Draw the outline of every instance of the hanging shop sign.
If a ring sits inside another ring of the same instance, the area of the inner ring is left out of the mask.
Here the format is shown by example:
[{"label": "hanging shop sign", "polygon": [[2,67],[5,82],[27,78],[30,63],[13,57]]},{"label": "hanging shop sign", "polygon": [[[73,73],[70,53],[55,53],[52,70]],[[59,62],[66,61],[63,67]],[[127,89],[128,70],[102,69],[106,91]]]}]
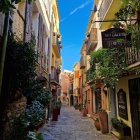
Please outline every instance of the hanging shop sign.
[{"label": "hanging shop sign", "polygon": [[128,36],[124,29],[118,28],[111,28],[103,32],[102,33],[102,42],[103,48],[119,48],[126,47],[127,43],[127,40]]},{"label": "hanging shop sign", "polygon": [[117,94],[118,98],[118,112],[120,117],[126,120],[128,120],[128,117],[127,106],[126,93],[122,90],[124,89],[120,89]]}]

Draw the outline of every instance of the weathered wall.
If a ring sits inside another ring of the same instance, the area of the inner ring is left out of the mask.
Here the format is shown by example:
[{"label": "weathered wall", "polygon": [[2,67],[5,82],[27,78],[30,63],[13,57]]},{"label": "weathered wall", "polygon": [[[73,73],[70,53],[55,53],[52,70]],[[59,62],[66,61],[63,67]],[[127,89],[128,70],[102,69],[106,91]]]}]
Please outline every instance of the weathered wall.
[{"label": "weathered wall", "polygon": [[23,95],[21,98],[16,101],[11,102],[13,103],[8,103],[7,107],[5,111],[5,115],[6,113],[5,118],[6,122],[4,126],[4,140],[9,140],[10,135],[13,127],[13,121],[18,117],[25,112],[26,104],[27,101],[25,97]]}]

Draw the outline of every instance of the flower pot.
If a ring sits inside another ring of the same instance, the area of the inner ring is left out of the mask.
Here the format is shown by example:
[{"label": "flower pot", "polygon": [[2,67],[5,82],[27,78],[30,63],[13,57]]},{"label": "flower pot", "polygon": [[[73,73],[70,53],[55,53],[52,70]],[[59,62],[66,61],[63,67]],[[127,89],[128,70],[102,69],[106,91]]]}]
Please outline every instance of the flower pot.
[{"label": "flower pot", "polygon": [[101,131],[103,134],[108,133],[108,118],[107,111],[106,113],[103,109],[101,112],[98,112],[100,123]]},{"label": "flower pot", "polygon": [[101,130],[99,121],[97,121],[95,120],[94,124],[96,128],[98,131]]},{"label": "flower pot", "polygon": [[59,113],[58,109],[53,109],[53,116],[52,121],[58,121],[58,111]]},{"label": "flower pot", "polygon": [[87,116],[88,111],[86,110],[88,109],[83,109],[83,115],[84,117]]}]

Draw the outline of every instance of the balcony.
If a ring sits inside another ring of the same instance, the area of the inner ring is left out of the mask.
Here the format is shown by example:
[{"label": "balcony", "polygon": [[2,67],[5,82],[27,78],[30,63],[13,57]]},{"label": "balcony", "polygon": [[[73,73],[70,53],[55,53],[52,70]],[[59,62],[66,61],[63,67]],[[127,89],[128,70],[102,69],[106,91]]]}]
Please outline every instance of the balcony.
[{"label": "balcony", "polygon": [[53,33],[53,35],[52,44],[58,58],[60,58],[60,51],[62,47],[60,39],[60,35],[56,34],[58,33]]},{"label": "balcony", "polygon": [[84,69],[86,66],[86,56],[81,56],[80,63],[80,69]]},{"label": "balcony", "polygon": [[125,56],[126,63],[129,67],[138,66],[136,65],[138,61],[139,63],[140,61],[140,50],[136,48],[132,48],[134,47],[130,48],[125,48],[126,58]]},{"label": "balcony", "polygon": [[51,72],[51,83],[53,83],[57,85],[59,85],[59,75],[56,68],[52,67]]},{"label": "balcony", "polygon": [[[114,20],[115,18],[115,13],[117,13],[122,6],[122,1],[120,0],[103,0],[100,6],[99,11],[99,19],[100,21],[109,20]],[[103,30],[105,30],[111,27],[112,23],[113,22],[101,22],[100,24],[100,28]]]},{"label": "balcony", "polygon": [[88,37],[86,44],[87,55],[89,55],[91,51],[93,51],[95,49],[98,42],[97,37],[97,28],[92,28],[91,31],[87,37]]}]

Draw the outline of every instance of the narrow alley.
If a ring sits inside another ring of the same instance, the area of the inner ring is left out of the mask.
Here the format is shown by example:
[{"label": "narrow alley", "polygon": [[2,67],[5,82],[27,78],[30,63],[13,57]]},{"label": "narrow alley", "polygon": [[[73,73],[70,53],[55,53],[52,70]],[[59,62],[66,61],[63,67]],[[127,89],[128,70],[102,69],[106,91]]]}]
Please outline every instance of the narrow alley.
[{"label": "narrow alley", "polygon": [[43,137],[44,135],[44,140],[117,140],[117,138],[109,134],[101,134],[101,132],[97,131],[94,125],[94,121],[91,119],[87,117],[83,117],[80,111],[79,113],[79,110],[76,110],[72,107],[68,107],[70,106],[63,105],[61,109],[61,113],[59,117],[59,121],[55,122],[51,121],[45,125],[44,126],[42,129]]},{"label": "narrow alley", "polygon": [[140,0],[0,0],[0,140],[140,140]]}]

